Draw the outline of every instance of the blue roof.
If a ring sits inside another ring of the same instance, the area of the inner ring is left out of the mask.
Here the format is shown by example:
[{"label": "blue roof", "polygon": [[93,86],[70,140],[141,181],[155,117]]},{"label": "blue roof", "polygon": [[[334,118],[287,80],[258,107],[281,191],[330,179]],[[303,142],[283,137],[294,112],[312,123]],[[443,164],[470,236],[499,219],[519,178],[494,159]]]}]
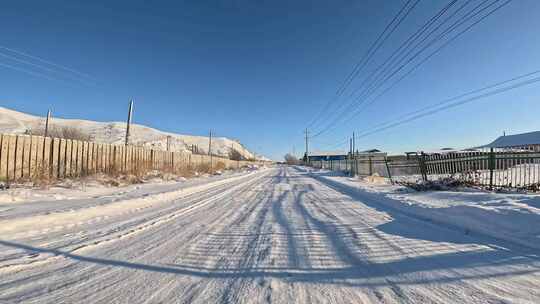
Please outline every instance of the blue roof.
[{"label": "blue roof", "polygon": [[501,136],[491,143],[486,145],[482,147],[494,147],[492,148],[501,147],[514,147],[532,145],[536,145],[540,144],[540,131],[536,131],[532,132],[525,133],[512,135]]}]

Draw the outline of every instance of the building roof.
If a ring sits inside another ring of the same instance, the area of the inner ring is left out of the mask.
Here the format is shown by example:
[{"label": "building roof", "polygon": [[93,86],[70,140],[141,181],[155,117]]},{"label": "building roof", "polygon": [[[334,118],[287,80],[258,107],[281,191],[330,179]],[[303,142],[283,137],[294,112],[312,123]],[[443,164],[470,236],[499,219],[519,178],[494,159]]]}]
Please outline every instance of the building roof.
[{"label": "building roof", "polygon": [[491,143],[486,145],[482,147],[491,147],[495,148],[500,147],[512,147],[532,145],[536,145],[540,144],[540,131],[536,131],[532,132],[525,133],[512,135],[501,136]]},{"label": "building roof", "polygon": [[313,151],[308,153],[309,156],[339,156],[348,155],[348,153],[343,151]]},{"label": "building roof", "polygon": [[423,154],[437,154],[444,155],[442,154],[462,153],[475,151],[479,151],[478,149],[482,148],[483,147],[479,147],[477,148],[456,149],[452,148],[445,148],[429,150],[413,151],[408,151],[404,153],[410,155],[425,153]]},{"label": "building roof", "polygon": [[383,151],[376,149],[370,149],[368,150],[360,151],[357,153],[380,153]]}]

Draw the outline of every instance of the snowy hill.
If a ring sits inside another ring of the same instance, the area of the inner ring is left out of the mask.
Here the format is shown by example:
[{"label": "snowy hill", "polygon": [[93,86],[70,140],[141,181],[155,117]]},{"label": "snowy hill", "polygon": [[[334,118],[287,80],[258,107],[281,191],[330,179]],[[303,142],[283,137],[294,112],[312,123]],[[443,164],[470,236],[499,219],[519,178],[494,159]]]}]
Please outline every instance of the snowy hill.
[{"label": "snowy hill", "polygon": [[[171,151],[181,151],[190,152],[192,145],[196,145],[200,153],[207,153],[209,141],[208,137],[202,136],[181,135],[162,131],[145,126],[132,123],[131,128],[130,143],[162,150],[166,149],[167,141],[167,137],[170,136]],[[70,127],[78,129],[91,136],[97,142],[116,144],[123,144],[125,139],[126,126],[126,122],[99,122],[87,120],[69,119],[65,119],[53,117],[51,121],[51,128],[57,128]],[[42,130],[44,126],[45,117],[39,117],[0,107],[0,133],[23,134],[29,130]],[[223,137],[217,137],[212,139],[212,154],[228,157],[231,148],[240,152],[241,155],[249,159],[253,158],[266,159],[256,155],[243,147],[238,141]]]}]

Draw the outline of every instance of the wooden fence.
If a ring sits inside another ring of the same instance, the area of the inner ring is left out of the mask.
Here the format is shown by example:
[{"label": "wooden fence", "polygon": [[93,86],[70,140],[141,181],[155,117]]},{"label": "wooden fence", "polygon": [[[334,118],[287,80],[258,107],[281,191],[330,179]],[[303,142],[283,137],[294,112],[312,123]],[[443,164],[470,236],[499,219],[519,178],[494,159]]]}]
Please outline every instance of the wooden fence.
[{"label": "wooden fence", "polygon": [[186,169],[219,168],[238,168],[257,163],[249,161],[235,161],[220,157],[205,155],[195,155],[188,153],[163,151],[134,146],[116,145],[67,139],[25,135],[16,135],[0,134],[0,180],[11,181],[43,177],[58,179],[70,177],[77,177],[100,173],[111,174],[115,173],[134,174],[151,170],[171,172],[179,172]]}]

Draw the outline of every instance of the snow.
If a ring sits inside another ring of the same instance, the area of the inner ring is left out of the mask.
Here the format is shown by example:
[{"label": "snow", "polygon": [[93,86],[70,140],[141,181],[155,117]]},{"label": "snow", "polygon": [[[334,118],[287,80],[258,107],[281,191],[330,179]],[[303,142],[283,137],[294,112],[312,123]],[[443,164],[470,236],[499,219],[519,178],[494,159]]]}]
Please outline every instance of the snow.
[{"label": "snow", "polygon": [[[427,220],[420,209],[447,209],[471,204],[489,210],[481,219],[487,221],[494,213],[506,210],[531,214],[537,218],[535,196],[528,201],[520,195],[494,196],[477,192],[452,194],[406,192],[373,178],[374,184],[352,179],[322,170],[317,171],[281,166],[170,183],[130,186],[105,195],[108,190],[88,188],[88,193],[61,192],[71,200],[53,199],[56,188],[40,193],[47,198],[15,203],[0,203],[0,281],[0,302],[13,303],[538,303],[540,298],[540,262],[538,249],[476,232],[465,232],[460,224],[450,224],[440,220]],[[499,221],[520,218],[512,217],[496,217],[491,225],[506,229]],[[93,197],[94,191],[103,191]]]},{"label": "snow", "polygon": [[318,178],[326,179],[354,191],[359,191],[377,201],[390,207],[415,216],[458,228],[464,231],[473,232],[530,247],[540,249],[540,195],[508,193],[496,193],[474,189],[461,189],[461,191],[433,191],[417,192],[402,186],[390,185],[387,178],[367,177],[360,180],[321,170],[312,173],[320,176]]},{"label": "snow", "polygon": [[[171,151],[176,151],[191,152],[191,145],[197,145],[200,153],[208,153],[209,139],[205,136],[201,136],[183,135],[161,131],[145,126],[136,124],[132,124],[130,131],[130,142],[135,145],[141,145],[154,148],[160,150],[165,150],[167,145],[167,137],[170,136]],[[70,127],[79,129],[85,133],[91,135],[96,142],[115,144],[123,144],[125,140],[126,122],[99,122],[87,120],[71,119],[65,119],[54,117],[54,113],[51,122],[51,127]],[[22,134],[30,129],[38,130],[44,128],[44,118],[31,115],[0,107],[0,133],[15,134]],[[212,137],[212,153],[216,155],[228,157],[231,147],[237,150],[246,158],[257,158],[263,160],[267,160],[267,158],[256,155],[248,150],[238,141],[223,137]]]}]

